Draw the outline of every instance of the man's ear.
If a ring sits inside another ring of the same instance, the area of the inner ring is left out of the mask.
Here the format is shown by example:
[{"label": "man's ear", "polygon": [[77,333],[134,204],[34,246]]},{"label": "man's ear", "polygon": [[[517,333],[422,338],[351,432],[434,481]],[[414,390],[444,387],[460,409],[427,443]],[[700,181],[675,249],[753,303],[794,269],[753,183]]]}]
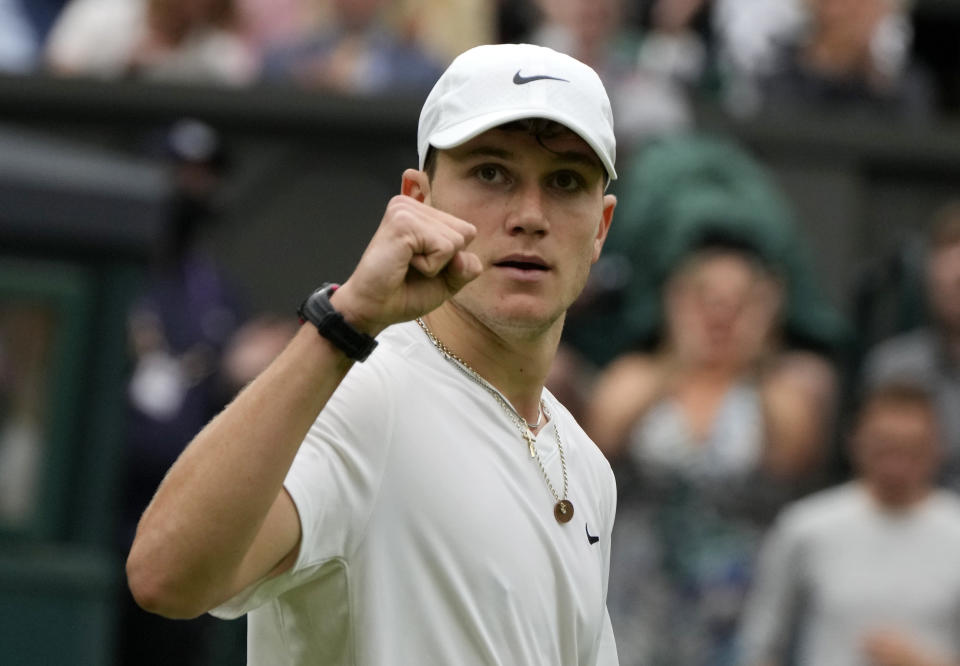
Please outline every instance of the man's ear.
[{"label": "man's ear", "polygon": [[613,213],[616,206],[617,200],[615,196],[611,194],[606,194],[603,198],[603,205],[602,216],[595,239],[595,247],[593,255],[593,263],[599,259],[602,248],[608,234],[613,217]]},{"label": "man's ear", "polygon": [[428,174],[423,171],[412,169],[406,169],[402,174],[401,194],[409,196],[421,202],[428,202],[430,184]]}]

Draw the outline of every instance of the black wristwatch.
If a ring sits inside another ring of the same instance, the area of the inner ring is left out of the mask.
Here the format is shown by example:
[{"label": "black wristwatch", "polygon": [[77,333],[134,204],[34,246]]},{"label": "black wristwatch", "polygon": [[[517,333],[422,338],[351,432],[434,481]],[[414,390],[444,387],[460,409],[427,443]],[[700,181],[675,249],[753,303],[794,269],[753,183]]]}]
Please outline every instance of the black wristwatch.
[{"label": "black wristwatch", "polygon": [[352,359],[359,361],[364,361],[378,344],[374,338],[358,330],[344,320],[342,314],[335,309],[330,301],[330,297],[340,285],[332,283],[325,283],[305,299],[297,310],[301,323],[310,322],[316,327],[319,333]]}]

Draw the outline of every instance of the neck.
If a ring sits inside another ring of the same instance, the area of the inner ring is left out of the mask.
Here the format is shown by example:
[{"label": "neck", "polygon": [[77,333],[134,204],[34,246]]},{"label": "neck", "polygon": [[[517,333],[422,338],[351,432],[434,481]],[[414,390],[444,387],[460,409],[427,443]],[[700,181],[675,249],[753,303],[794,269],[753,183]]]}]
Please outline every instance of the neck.
[{"label": "neck", "polygon": [[889,513],[900,513],[905,512],[924,501],[929,495],[931,488],[927,486],[894,492],[888,491],[875,484],[865,480],[864,484],[869,494],[880,509]]},{"label": "neck", "polygon": [[562,330],[562,318],[545,331],[538,333],[519,332],[509,327],[486,323],[449,301],[423,318],[430,331],[454,354],[458,356],[476,372],[504,395],[523,418],[532,424],[537,421],[541,397],[546,377],[556,352]]}]

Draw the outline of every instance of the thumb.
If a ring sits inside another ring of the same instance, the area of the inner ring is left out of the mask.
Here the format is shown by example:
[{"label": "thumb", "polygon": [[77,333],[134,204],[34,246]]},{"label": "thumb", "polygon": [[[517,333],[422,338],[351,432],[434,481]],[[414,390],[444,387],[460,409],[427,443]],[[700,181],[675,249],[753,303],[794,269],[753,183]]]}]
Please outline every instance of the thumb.
[{"label": "thumb", "polygon": [[450,292],[452,294],[457,292],[472,280],[479,276],[482,271],[482,263],[477,255],[471,252],[459,251],[448,264],[444,270],[445,276],[445,281]]}]

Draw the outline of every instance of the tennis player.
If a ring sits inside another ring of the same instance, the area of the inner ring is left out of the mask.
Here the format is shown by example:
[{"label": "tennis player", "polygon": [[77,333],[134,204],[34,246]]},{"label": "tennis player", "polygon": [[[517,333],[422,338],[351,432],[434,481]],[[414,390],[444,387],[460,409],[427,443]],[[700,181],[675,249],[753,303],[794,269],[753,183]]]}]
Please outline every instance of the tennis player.
[{"label": "tennis player", "polygon": [[615,511],[615,483],[606,459],[543,384],[561,336],[565,312],[580,292],[607,236],[616,200],[605,187],[616,176],[612,111],[595,71],[568,56],[532,45],[479,46],[456,58],[423,104],[418,131],[419,170],[408,169],[355,271],[342,286],[323,285],[306,298],[300,310],[304,324],[284,352],[193,440],[164,480],[141,521],[127,564],[129,586],[142,607],[169,617],[186,618],[209,612],[226,619],[248,613],[248,661],[256,665],[611,665],[618,661],[606,607],[610,537]]}]

